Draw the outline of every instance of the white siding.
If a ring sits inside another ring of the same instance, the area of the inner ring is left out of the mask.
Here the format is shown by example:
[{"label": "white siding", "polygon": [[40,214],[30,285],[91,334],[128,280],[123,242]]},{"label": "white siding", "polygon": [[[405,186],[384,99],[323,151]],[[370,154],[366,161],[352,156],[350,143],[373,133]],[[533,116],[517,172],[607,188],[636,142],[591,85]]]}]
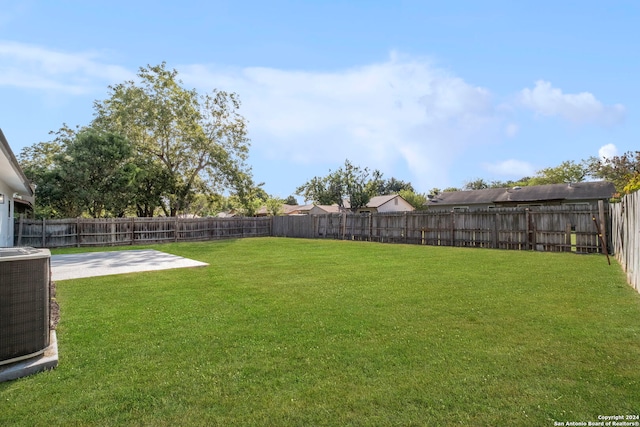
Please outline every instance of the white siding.
[{"label": "white siding", "polygon": [[4,203],[0,203],[0,247],[9,247],[13,246],[13,211],[12,207],[13,203],[12,197],[13,193],[9,187],[2,182],[0,182],[0,194],[4,195]]},{"label": "white siding", "polygon": [[377,208],[377,211],[382,213],[389,212],[406,212],[415,210],[412,205],[411,205],[405,200],[400,197],[396,197],[385,203]]}]

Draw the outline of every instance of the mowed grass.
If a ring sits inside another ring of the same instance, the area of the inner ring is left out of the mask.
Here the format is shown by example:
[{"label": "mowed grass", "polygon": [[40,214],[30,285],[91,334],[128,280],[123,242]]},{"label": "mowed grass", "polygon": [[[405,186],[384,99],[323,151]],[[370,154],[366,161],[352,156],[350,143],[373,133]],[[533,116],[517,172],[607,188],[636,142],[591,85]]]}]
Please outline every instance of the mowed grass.
[{"label": "mowed grass", "polygon": [[601,256],[413,246],[340,241],[263,238],[197,243],[167,244],[153,248],[210,263],[209,267],[112,276],[57,282],[62,318],[58,328],[60,363],[58,369],[0,385],[0,425],[137,425],[160,426],[195,425],[331,426],[464,425],[553,425],[554,421],[597,421],[597,415],[636,414],[640,411],[640,296],[627,285],[620,267]]}]

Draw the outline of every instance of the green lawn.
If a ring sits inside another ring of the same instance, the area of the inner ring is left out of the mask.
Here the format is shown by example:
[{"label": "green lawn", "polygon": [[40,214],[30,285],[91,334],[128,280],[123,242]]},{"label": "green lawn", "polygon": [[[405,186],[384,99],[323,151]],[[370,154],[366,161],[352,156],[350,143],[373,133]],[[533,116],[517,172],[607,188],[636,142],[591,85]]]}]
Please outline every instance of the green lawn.
[{"label": "green lawn", "polygon": [[58,369],[0,385],[0,426],[140,425],[159,426],[198,425],[330,426],[463,425],[553,426],[554,421],[598,421],[598,415],[637,414],[640,410],[640,296],[629,287],[618,264],[608,265],[603,256],[434,247],[321,240],[261,238],[199,243],[166,244],[153,248],[210,263],[209,267],[134,274],[57,282],[62,318],[58,328],[60,363]]}]

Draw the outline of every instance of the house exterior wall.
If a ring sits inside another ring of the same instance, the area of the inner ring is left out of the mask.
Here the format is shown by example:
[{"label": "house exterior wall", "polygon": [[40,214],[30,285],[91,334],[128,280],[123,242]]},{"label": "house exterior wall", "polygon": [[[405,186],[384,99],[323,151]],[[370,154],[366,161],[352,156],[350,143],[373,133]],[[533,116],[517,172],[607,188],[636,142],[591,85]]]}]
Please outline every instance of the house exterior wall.
[{"label": "house exterior wall", "polygon": [[396,197],[382,205],[378,206],[377,212],[381,213],[394,212],[408,212],[414,210],[413,206],[407,202],[407,201],[400,197]]},{"label": "house exterior wall", "polygon": [[323,209],[320,207],[316,205],[314,205],[307,213],[311,215],[317,215],[326,214],[327,212]]},{"label": "house exterior wall", "polygon": [[0,181],[0,195],[3,195],[4,202],[0,204],[0,247],[12,247],[13,245],[14,228],[13,213],[13,200],[12,198],[13,192],[5,183]]}]

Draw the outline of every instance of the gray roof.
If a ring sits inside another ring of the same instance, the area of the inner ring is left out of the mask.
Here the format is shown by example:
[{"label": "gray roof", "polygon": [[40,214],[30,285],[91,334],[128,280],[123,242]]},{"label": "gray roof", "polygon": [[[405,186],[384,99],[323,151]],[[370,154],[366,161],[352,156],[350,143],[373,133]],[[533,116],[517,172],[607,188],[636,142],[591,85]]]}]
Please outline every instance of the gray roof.
[{"label": "gray roof", "polygon": [[427,202],[427,206],[452,205],[467,205],[518,202],[532,202],[586,200],[599,200],[611,198],[615,192],[615,188],[612,183],[604,181],[596,181],[567,184],[556,184],[508,188],[494,188],[490,189],[450,192],[443,192]]}]

